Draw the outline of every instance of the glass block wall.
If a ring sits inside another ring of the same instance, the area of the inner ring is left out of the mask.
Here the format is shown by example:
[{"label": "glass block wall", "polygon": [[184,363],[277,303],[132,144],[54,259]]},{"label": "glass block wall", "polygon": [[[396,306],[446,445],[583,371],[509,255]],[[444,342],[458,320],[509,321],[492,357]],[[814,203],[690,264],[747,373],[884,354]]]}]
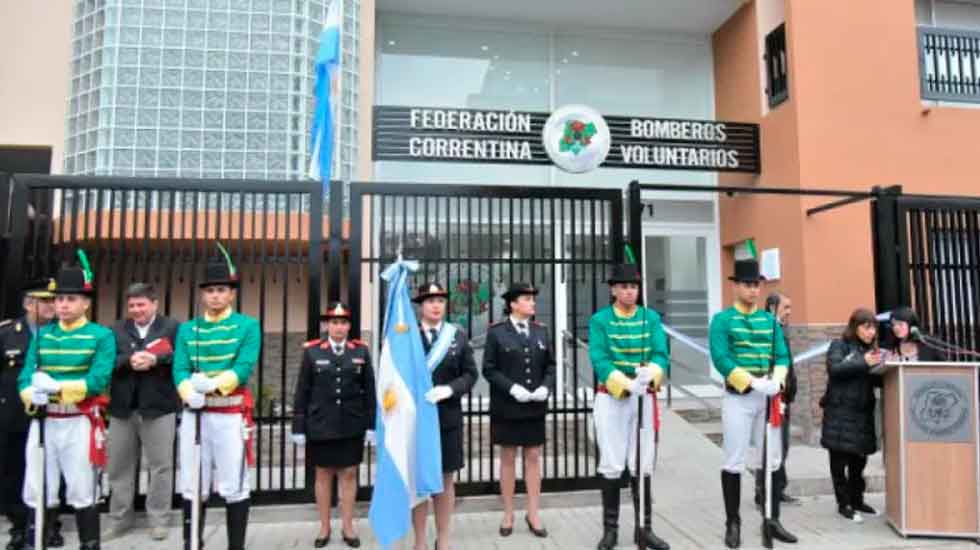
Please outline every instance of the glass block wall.
[{"label": "glass block wall", "polygon": [[[298,179],[307,177],[309,158],[309,126],[312,110],[313,62],[330,0],[75,0],[71,93],[68,113],[65,174],[266,179]],[[357,90],[357,0],[343,0],[343,66],[340,95],[343,102],[336,112],[341,124],[334,171],[335,177],[350,178],[356,158]]]}]

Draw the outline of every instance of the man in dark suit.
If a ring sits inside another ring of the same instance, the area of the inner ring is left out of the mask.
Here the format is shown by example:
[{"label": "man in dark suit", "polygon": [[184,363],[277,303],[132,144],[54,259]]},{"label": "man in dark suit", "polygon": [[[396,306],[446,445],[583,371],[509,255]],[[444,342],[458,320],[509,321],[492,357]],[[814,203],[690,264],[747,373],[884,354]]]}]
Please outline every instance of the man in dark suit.
[{"label": "man in dark suit", "polygon": [[179,402],[171,371],[173,350],[178,325],[177,321],[158,314],[159,303],[156,290],[152,284],[134,283],[126,291],[128,319],[118,322],[114,328],[117,356],[111,382],[111,399],[108,411],[111,418],[108,440],[108,471],[111,491],[110,512],[114,524],[102,539],[107,540],[121,536],[132,528],[137,464],[142,452],[146,457],[150,477],[147,492],[146,507],[153,540],[163,540],[168,535],[167,516],[172,504],[173,462],[173,446],[175,435],[175,420]]},{"label": "man in dark suit", "polygon": [[[54,298],[54,281],[48,278],[32,282],[25,286],[23,303],[25,316],[0,322],[0,443],[3,450],[0,454],[0,510],[11,521],[10,538],[6,550],[20,550],[33,541],[26,540],[26,528],[29,510],[24,504],[22,494],[25,472],[25,453],[29,424],[29,419],[17,391],[17,379],[22,369],[29,344],[39,327],[51,322],[55,315]],[[63,546],[63,540],[55,520],[56,514],[52,512],[47,541],[49,547]]]},{"label": "man in dark suit", "polygon": [[[464,466],[463,440],[462,436],[463,416],[461,400],[464,395],[470,392],[478,376],[472,349],[463,330],[446,321],[448,292],[437,283],[431,282],[419,286],[413,301],[420,306],[420,331],[433,386],[425,396],[428,401],[438,404],[441,436],[441,448],[444,491],[433,497],[437,532],[436,550],[447,550],[450,546],[450,529],[455,497],[454,482],[455,473]],[[422,502],[413,511],[416,549],[429,548],[425,537],[428,502]]]}]

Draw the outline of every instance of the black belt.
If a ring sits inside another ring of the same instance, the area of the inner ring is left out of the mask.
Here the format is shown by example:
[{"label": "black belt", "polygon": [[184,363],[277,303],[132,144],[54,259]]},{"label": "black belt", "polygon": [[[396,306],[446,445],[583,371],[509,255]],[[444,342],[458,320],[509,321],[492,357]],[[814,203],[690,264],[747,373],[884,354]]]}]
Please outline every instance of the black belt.
[{"label": "black belt", "polygon": [[740,391],[733,386],[726,382],[725,385],[725,390],[729,393],[740,395],[745,395],[751,392],[752,390],[751,386],[747,386],[744,391]]}]

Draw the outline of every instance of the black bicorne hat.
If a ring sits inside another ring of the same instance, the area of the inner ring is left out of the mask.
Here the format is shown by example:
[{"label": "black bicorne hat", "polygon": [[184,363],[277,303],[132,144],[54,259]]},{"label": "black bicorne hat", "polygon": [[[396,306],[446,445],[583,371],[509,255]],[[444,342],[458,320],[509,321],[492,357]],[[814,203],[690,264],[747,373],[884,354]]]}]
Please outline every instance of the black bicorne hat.
[{"label": "black bicorne hat", "polygon": [[755,282],[764,281],[765,277],[760,272],[760,266],[758,261],[754,259],[748,259],[744,260],[736,260],[734,266],[734,275],[730,276],[729,279],[736,282]]}]

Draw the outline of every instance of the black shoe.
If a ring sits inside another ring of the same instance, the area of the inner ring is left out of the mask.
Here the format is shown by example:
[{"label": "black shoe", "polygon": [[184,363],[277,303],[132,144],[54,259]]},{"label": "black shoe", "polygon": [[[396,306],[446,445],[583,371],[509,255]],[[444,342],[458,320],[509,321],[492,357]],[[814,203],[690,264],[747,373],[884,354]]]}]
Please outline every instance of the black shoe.
[{"label": "black shoe", "polygon": [[780,500],[782,504],[797,505],[801,505],[801,502],[799,498],[790,495],[783,492],[780,496]]},{"label": "black shoe", "polygon": [[725,539],[724,540],[726,547],[732,549],[739,548],[741,540],[740,535],[740,523],[736,521],[728,521],[726,525]]},{"label": "black shoe", "polygon": [[798,542],[798,538],[786,530],[777,519],[770,519],[768,522],[768,530],[771,537],[782,542],[789,543],[794,543]]},{"label": "black shoe", "polygon": [[246,538],[250,504],[250,500],[246,499],[241,501],[226,504],[226,531],[228,542],[228,550],[244,550]]},{"label": "black shoe", "polygon": [[327,546],[331,537],[329,532],[326,537],[320,538],[316,538],[314,542],[314,548],[322,548]]},{"label": "black shoe", "polygon": [[618,529],[606,529],[597,546],[597,550],[614,550],[618,543]]},{"label": "black shoe", "polygon": [[843,506],[838,506],[838,514],[847,519],[856,523],[863,523],[863,517],[858,513],[849,505]]},{"label": "black shoe", "polygon": [[546,538],[548,535],[546,528],[542,527],[539,530],[532,525],[528,516],[525,516],[526,523],[529,529],[533,535],[539,538]]},{"label": "black shoe", "polygon": [[670,545],[666,542],[654,534],[650,528],[639,530],[635,530],[634,543],[643,548],[657,550],[670,550]]},{"label": "black shoe", "polygon": [[11,529],[9,542],[6,546],[6,550],[23,550],[27,544],[26,535],[26,531],[23,529]]},{"label": "black shoe", "polygon": [[509,526],[511,527],[506,527],[501,524],[499,528],[499,535],[502,537],[509,537],[513,532],[513,525]]},{"label": "black shoe", "polygon": [[880,514],[877,510],[863,502],[862,502],[853,506],[854,511],[871,516],[877,516]]},{"label": "black shoe", "polygon": [[352,548],[359,548],[361,544],[360,538],[358,536],[348,537],[342,533],[342,538],[345,543],[348,546]]}]

